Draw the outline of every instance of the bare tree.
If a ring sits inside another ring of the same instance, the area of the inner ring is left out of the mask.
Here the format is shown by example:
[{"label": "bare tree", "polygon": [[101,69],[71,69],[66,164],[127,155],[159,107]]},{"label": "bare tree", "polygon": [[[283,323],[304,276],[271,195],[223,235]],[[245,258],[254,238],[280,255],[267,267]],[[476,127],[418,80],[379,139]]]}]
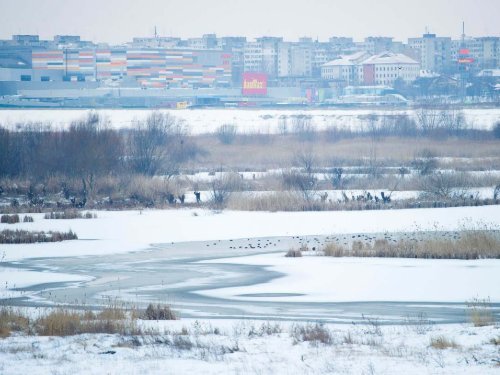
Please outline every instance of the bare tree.
[{"label": "bare tree", "polygon": [[412,163],[413,168],[417,170],[419,174],[423,176],[432,174],[438,166],[437,157],[434,151],[426,148],[416,154]]},{"label": "bare tree", "polygon": [[242,186],[243,184],[241,176],[237,173],[232,173],[230,172],[226,173],[222,172],[222,167],[219,173],[211,182],[211,202],[213,207],[217,209],[223,209],[226,205],[230,197],[233,192],[242,190]]},{"label": "bare tree", "polygon": [[469,190],[470,186],[470,181],[468,177],[465,173],[448,173],[438,172],[429,175],[422,179],[421,184],[421,190],[428,195],[443,199],[465,199],[470,198]]},{"label": "bare tree", "polygon": [[282,173],[282,179],[283,183],[286,188],[296,190],[300,192],[305,200],[309,201],[314,197],[317,184],[317,179],[314,173],[314,168],[316,161],[315,155],[310,151],[300,151],[294,155],[294,164],[300,168],[298,169],[291,169]]},{"label": "bare tree", "polygon": [[180,165],[183,160],[182,155],[182,149],[184,145],[186,134],[186,130],[183,123],[170,115],[155,111],[150,114],[145,121],[137,123],[135,129],[131,131],[129,142],[130,154],[130,163],[134,171],[147,175],[164,174],[169,177],[177,173]]},{"label": "bare tree", "polygon": [[313,141],[316,137],[317,133],[316,129],[312,123],[311,116],[305,115],[297,115],[292,118],[292,130],[297,136],[300,141]]},{"label": "bare tree", "polygon": [[218,138],[220,142],[227,145],[233,143],[236,137],[237,131],[237,129],[235,125],[229,124],[224,124],[219,127],[216,131],[217,138]]},{"label": "bare tree", "polygon": [[428,104],[422,106],[415,110],[417,120],[417,124],[421,131],[425,134],[429,134],[436,130],[440,126],[442,119],[441,111],[436,107],[432,105]]}]

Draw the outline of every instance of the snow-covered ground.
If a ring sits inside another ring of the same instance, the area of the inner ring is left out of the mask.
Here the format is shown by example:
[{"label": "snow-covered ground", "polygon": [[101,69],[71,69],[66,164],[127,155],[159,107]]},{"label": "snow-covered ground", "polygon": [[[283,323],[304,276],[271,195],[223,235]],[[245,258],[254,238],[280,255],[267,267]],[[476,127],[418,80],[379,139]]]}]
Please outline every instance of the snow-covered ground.
[{"label": "snow-covered ground", "polygon": [[[499,348],[491,341],[499,338],[500,329],[494,326],[474,327],[469,324],[453,325],[434,325],[421,318],[409,317],[410,325],[390,326],[380,326],[374,321],[353,325],[325,325],[318,327],[326,343],[318,341],[303,341],[300,334],[293,334],[303,328],[315,328],[314,323],[303,323],[205,320],[201,321],[186,320],[165,322],[144,322],[143,326],[154,328],[160,333],[135,337],[103,334],[62,337],[39,337],[15,336],[0,340],[0,373],[5,375],[24,374],[204,374],[408,374],[498,374]],[[431,341],[439,338],[447,340],[453,347],[441,349],[431,346]]]},{"label": "snow-covered ground", "polygon": [[205,263],[259,265],[284,275],[269,282],[236,287],[205,290],[199,293],[206,296],[233,300],[252,301],[309,302],[394,301],[463,302],[475,297],[489,297],[492,302],[500,302],[500,260],[494,259],[466,261],[457,260],[406,259],[384,258],[335,258],[319,256],[304,256],[300,258],[285,258],[281,252],[271,254],[203,261]]},{"label": "snow-covered ground", "polygon": [[25,288],[29,286],[49,283],[66,282],[75,282],[88,281],[92,278],[57,272],[44,272],[27,270],[23,270],[12,268],[0,267],[0,299],[14,298],[22,295],[22,292],[13,290],[11,289],[16,289]]},{"label": "snow-covered ground", "polygon": [[[413,110],[359,109],[267,110],[215,109],[200,109],[196,110],[161,110],[162,112],[169,113],[186,122],[193,134],[206,133],[211,133],[224,124],[235,124],[240,132],[278,133],[285,122],[289,131],[293,129],[293,118],[297,116],[310,116],[312,125],[319,129],[323,129],[332,126],[357,129],[368,125],[368,115],[398,115],[407,114],[415,117]],[[0,124],[11,126],[18,123],[35,122],[43,122],[50,123],[57,127],[66,127],[73,121],[83,118],[90,110],[70,109],[39,109],[19,110],[1,109],[0,114]],[[133,127],[136,121],[145,119],[152,110],[132,109],[98,109],[97,112],[109,120],[113,127],[120,128],[126,128]],[[476,109],[468,108],[463,111],[467,123],[477,129],[491,129],[500,118],[500,109],[496,108],[486,109]]]}]

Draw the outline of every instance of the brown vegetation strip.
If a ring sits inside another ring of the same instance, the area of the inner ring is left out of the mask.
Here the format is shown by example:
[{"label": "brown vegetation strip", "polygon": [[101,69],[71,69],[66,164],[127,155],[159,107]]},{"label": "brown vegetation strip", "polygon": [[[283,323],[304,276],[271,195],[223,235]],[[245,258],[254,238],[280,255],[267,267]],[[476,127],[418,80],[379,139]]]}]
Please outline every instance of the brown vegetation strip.
[{"label": "brown vegetation strip", "polygon": [[406,258],[445,259],[484,259],[489,258],[500,259],[500,239],[493,233],[489,231],[476,230],[464,231],[458,239],[429,239],[418,241],[402,240],[392,243],[384,239],[377,240],[372,244],[355,241],[352,243],[351,248],[341,245],[333,243],[327,244],[323,249],[325,256],[342,257],[383,257]]},{"label": "brown vegetation strip", "polygon": [[51,242],[58,242],[66,240],[73,240],[78,239],[77,235],[73,231],[63,232],[51,231],[47,232],[41,231],[13,230],[2,230],[0,233],[0,244],[17,244],[28,243]]}]

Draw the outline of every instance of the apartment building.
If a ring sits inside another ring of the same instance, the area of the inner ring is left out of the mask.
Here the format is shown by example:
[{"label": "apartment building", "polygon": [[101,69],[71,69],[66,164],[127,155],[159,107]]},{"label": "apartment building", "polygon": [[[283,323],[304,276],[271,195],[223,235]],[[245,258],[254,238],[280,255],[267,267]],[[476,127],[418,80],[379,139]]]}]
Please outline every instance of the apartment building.
[{"label": "apartment building", "polygon": [[422,69],[434,72],[440,72],[449,71],[452,67],[452,42],[450,37],[437,37],[436,34],[425,33],[422,37],[416,38],[408,38],[408,46],[414,50],[419,61]]}]

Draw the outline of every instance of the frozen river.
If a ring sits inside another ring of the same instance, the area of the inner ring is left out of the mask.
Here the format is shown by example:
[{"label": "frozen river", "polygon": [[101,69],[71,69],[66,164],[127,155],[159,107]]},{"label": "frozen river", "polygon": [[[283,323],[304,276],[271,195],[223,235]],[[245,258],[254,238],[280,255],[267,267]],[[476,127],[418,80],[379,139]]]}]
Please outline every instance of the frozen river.
[{"label": "frozen river", "polygon": [[[334,258],[312,255],[301,258],[284,258],[284,251],[307,242],[311,248],[325,240],[326,236],[305,236],[300,237],[277,237],[177,243],[153,245],[148,251],[100,256],[37,258],[3,264],[5,268],[29,271],[39,275],[63,273],[70,281],[64,282],[57,279],[40,280],[33,285],[14,289],[8,304],[34,306],[58,305],[97,306],[117,301],[135,305],[161,301],[170,304],[185,318],[245,318],[258,319],[317,320],[345,323],[365,321],[364,316],[376,317],[386,323],[399,323],[422,313],[434,322],[453,323],[467,321],[465,300],[480,294],[498,298],[493,289],[499,277],[500,260],[471,261],[441,260]],[[493,303],[494,313],[500,315],[500,303]],[[359,235],[344,235],[344,241]]]},{"label": "frozen river", "polygon": [[[473,226],[498,228],[500,223],[499,206],[483,206],[440,209],[316,212],[256,212],[193,210],[97,211],[97,219],[47,220],[40,214],[33,214],[34,222],[0,225],[0,229],[54,230],[65,231],[71,229],[78,234],[78,240],[55,243],[0,245],[0,298],[12,305],[44,306],[49,305],[101,306],[115,300],[143,306],[150,302],[170,303],[184,317],[322,320],[336,322],[363,321],[363,315],[377,316],[384,322],[402,322],[409,317],[423,313],[436,322],[462,322],[466,320],[466,302],[476,298],[492,300],[495,314],[500,314],[500,259],[470,260],[443,260],[356,258],[334,258],[315,255],[325,243],[335,241],[349,247],[353,241],[372,241],[382,238],[392,241],[416,231],[420,235],[454,237],[460,228]],[[285,258],[286,251],[306,245],[311,249],[301,258]]]}]

